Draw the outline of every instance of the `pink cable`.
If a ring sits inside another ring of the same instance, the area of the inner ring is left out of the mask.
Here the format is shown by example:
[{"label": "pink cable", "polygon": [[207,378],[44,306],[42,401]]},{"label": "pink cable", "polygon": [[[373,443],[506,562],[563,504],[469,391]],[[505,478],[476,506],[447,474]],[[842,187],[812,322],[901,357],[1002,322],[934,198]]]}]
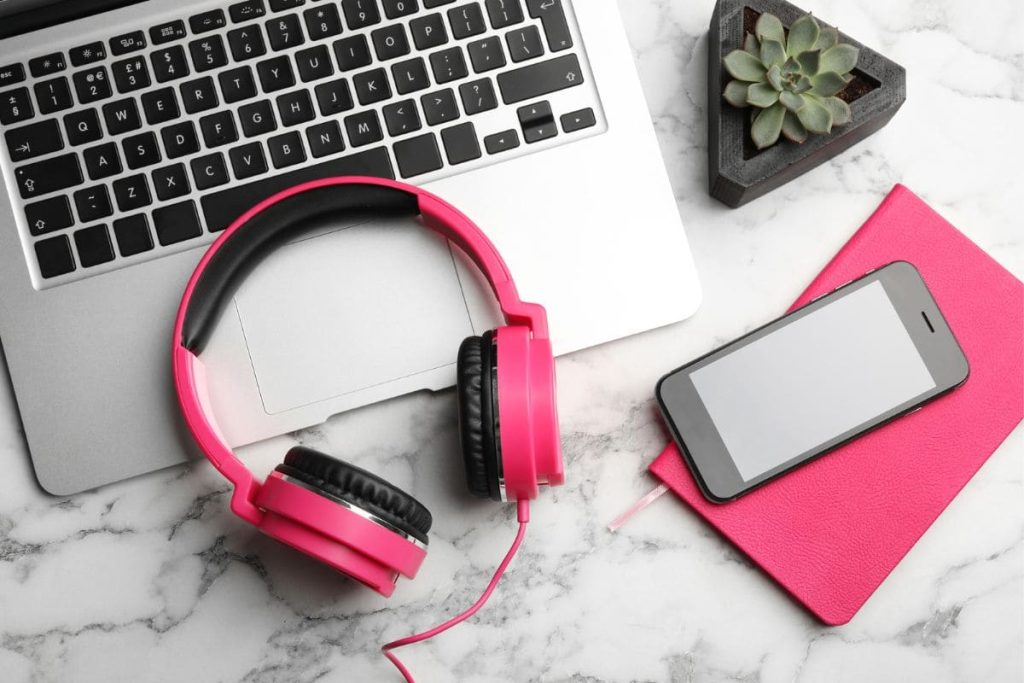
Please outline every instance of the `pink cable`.
[{"label": "pink cable", "polygon": [[471,617],[480,610],[490,597],[522,543],[529,520],[529,500],[518,500],[517,505],[519,528],[517,534],[512,544],[480,598],[470,607],[460,614],[449,620],[427,631],[385,644],[381,649],[384,655],[390,660],[403,676],[407,683],[415,683],[412,674],[391,650],[427,640],[440,634]]}]

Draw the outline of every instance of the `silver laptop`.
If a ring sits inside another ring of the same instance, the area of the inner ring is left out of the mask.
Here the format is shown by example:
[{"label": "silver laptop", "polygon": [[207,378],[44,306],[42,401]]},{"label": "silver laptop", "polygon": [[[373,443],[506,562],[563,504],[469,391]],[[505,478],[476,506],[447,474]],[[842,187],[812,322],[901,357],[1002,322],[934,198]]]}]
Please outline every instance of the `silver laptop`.
[{"label": "silver laptop", "polygon": [[[182,462],[192,451],[178,419],[169,372],[170,328],[183,286],[206,245],[244,210],[271,193],[314,177],[354,174],[388,176],[424,185],[462,209],[492,238],[510,266],[523,298],[547,306],[556,353],[562,354],[681,320],[696,310],[701,293],[615,2],[604,0],[196,0],[130,2],[125,0],[0,0],[0,168],[0,336],[39,483],[52,494],[69,494]],[[414,391],[453,385],[455,353],[463,337],[491,328],[498,320],[489,294],[461,252],[413,223],[339,225],[279,250],[241,288],[203,356],[211,375],[213,408],[228,440],[236,446],[321,423],[333,414]]]}]

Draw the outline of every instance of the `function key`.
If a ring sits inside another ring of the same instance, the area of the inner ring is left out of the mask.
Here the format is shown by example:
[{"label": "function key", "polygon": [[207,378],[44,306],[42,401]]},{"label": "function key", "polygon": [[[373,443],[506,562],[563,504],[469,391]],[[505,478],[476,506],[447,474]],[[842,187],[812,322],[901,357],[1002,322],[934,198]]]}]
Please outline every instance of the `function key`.
[{"label": "function key", "polygon": [[35,247],[36,254],[39,262],[40,272],[43,278],[51,278],[71,272],[75,270],[75,263],[67,235],[61,235],[36,242]]},{"label": "function key", "polygon": [[296,8],[305,4],[305,0],[270,0],[270,6],[273,11],[277,12]]},{"label": "function key", "polygon": [[115,55],[121,55],[145,48],[147,44],[145,36],[142,31],[133,31],[110,39],[111,52]]},{"label": "function key", "polygon": [[192,31],[197,34],[220,28],[226,25],[226,19],[223,11],[218,9],[198,14],[189,18],[189,25]]},{"label": "function key", "polygon": [[229,13],[232,21],[237,23],[264,16],[266,12],[263,0],[244,0],[246,1],[234,4],[229,7]]},{"label": "function key", "polygon": [[25,72],[22,64],[11,64],[0,68],[0,87],[4,87],[10,85],[21,82],[25,79]]},{"label": "function key", "polygon": [[70,49],[69,51],[70,59],[73,66],[81,66],[105,59],[106,57],[106,48],[102,42],[96,42]]},{"label": "function key", "polygon": [[54,53],[36,58],[29,61],[29,66],[31,74],[35,77],[41,77],[61,71],[66,68],[66,63],[62,53]]},{"label": "function key", "polygon": [[153,44],[157,45],[181,39],[187,36],[187,31],[184,22],[180,20],[176,20],[155,26],[149,29],[150,38]]}]

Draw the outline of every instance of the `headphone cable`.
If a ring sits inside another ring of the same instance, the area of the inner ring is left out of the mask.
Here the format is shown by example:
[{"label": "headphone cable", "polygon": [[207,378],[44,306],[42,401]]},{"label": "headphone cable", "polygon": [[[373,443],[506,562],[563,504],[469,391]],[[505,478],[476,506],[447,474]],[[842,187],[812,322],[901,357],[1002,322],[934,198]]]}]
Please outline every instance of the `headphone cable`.
[{"label": "headphone cable", "polygon": [[529,500],[517,500],[517,513],[519,525],[517,534],[511,546],[482,594],[472,606],[453,618],[427,631],[387,643],[381,649],[384,655],[390,660],[403,676],[407,683],[416,683],[411,673],[392,650],[430,639],[446,631],[471,617],[481,609],[491,596],[510,563],[516,554],[524,538],[527,525],[529,521]]}]

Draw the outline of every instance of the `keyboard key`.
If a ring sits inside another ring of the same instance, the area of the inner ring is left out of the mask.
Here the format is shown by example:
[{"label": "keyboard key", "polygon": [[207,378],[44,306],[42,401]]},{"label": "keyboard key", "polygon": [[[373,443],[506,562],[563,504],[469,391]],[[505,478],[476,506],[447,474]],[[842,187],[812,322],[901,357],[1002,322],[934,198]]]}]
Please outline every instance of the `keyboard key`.
[{"label": "keyboard key", "polygon": [[113,210],[106,186],[98,185],[74,192],[74,199],[80,222],[86,223],[105,218],[113,214]]},{"label": "keyboard key", "polygon": [[248,0],[234,4],[229,7],[229,14],[232,22],[237,23],[265,16],[266,11],[263,0]]},{"label": "keyboard key", "polygon": [[593,109],[586,108],[560,116],[561,127],[565,133],[569,133],[592,127],[597,124]]},{"label": "keyboard key", "polygon": [[66,63],[62,53],[54,53],[36,58],[29,61],[29,69],[33,77],[38,78],[53,74],[66,69]]},{"label": "keyboard key", "polygon": [[257,92],[251,69],[246,66],[219,73],[218,78],[225,103],[233,103],[255,97]]},{"label": "keyboard key", "polygon": [[369,65],[372,60],[370,55],[368,43],[364,35],[359,35],[345,38],[334,43],[334,51],[341,71],[347,71]]},{"label": "keyboard key", "polygon": [[453,165],[459,164],[480,158],[482,155],[474,125],[468,122],[442,130],[441,135],[444,145],[448,162]]},{"label": "keyboard key", "polygon": [[506,62],[503,50],[498,37],[489,37],[469,43],[467,47],[474,70],[478,73],[484,72],[505,66]]},{"label": "keyboard key", "polygon": [[491,24],[494,29],[501,29],[524,21],[524,17],[522,7],[520,0],[486,0],[485,4],[490,20]]},{"label": "keyboard key", "polygon": [[31,118],[34,114],[28,89],[23,87],[8,91],[0,95],[0,124],[11,125]]},{"label": "keyboard key", "polygon": [[113,63],[111,67],[115,84],[119,92],[123,94],[149,87],[151,83],[146,63],[142,57],[134,58]]},{"label": "keyboard key", "polygon": [[260,82],[265,93],[269,93],[294,86],[295,80],[290,61],[287,56],[281,56],[260,62],[257,66]]},{"label": "keyboard key", "polygon": [[219,103],[214,83],[211,77],[205,77],[185,83],[180,86],[181,96],[184,108],[187,113],[192,114],[208,110],[217,107]]},{"label": "keyboard key", "polygon": [[462,39],[482,33],[487,29],[479,3],[468,3],[448,10],[447,15],[452,28],[452,34],[457,39]]},{"label": "keyboard key", "polygon": [[209,231],[217,232],[222,230],[262,199],[298,184],[326,177],[350,175],[366,175],[393,179],[394,175],[387,149],[381,146],[314,164],[308,164],[286,173],[265,178],[242,185],[236,185],[218,192],[208,194],[201,199]]},{"label": "keyboard key", "polygon": [[119,209],[123,212],[133,211],[149,205],[152,201],[146,176],[141,174],[117,180],[113,184],[114,195]]},{"label": "keyboard key", "polygon": [[347,81],[342,78],[337,80],[322,84],[315,88],[315,92],[321,114],[326,117],[351,109],[354,105]]},{"label": "keyboard key", "polygon": [[435,8],[443,5],[450,4],[456,0],[423,0],[424,7],[427,9]]},{"label": "keyboard key", "polygon": [[189,43],[189,48],[192,58],[192,62],[197,72],[203,72],[226,65],[228,61],[223,41],[219,35],[213,35]]},{"label": "keyboard key", "polygon": [[296,8],[305,4],[305,0],[270,0],[270,6],[272,11],[278,12]]},{"label": "keyboard key", "polygon": [[114,56],[119,56],[145,48],[147,44],[146,37],[142,31],[135,31],[109,39],[111,51]]},{"label": "keyboard key", "polygon": [[64,147],[63,141],[59,126],[56,120],[50,119],[23,127],[7,131],[5,137],[9,153],[13,162],[19,162],[42,155],[58,151]]},{"label": "keyboard key", "polygon": [[496,154],[519,147],[519,139],[517,131],[512,129],[490,135],[484,138],[484,143],[488,154]]},{"label": "keyboard key", "polygon": [[333,63],[326,47],[321,45],[300,51],[295,56],[300,78],[304,83],[328,77],[334,74]]},{"label": "keyboard key", "polygon": [[391,97],[391,89],[384,69],[380,68],[358,74],[353,77],[353,83],[359,102],[364,105],[376,103]]},{"label": "keyboard key", "polygon": [[512,62],[520,62],[544,55],[544,50],[539,31],[536,26],[531,25],[517,30],[511,31],[505,36]]},{"label": "keyboard key", "polygon": [[421,103],[428,125],[435,125],[448,122],[456,119],[460,116],[453,89],[446,90],[430,93],[421,97]]},{"label": "keyboard key", "polygon": [[189,18],[189,26],[194,34],[199,34],[226,26],[226,19],[223,11],[219,9],[195,15]]},{"label": "keyboard key", "polygon": [[157,208],[153,212],[153,220],[159,243],[163,246],[167,246],[200,236],[204,233],[194,201],[186,201],[174,205]]},{"label": "keyboard key", "polygon": [[430,54],[431,66],[437,83],[441,84],[466,77],[468,72],[462,50],[458,46]]},{"label": "keyboard key", "polygon": [[107,70],[104,66],[98,66],[87,70],[75,73],[73,79],[78,99],[81,104],[89,104],[111,96],[112,92]]},{"label": "keyboard key", "polygon": [[230,180],[228,174],[223,155],[219,152],[194,159],[190,163],[197,190],[204,190],[225,184]]},{"label": "keyboard key", "polygon": [[410,99],[387,105],[382,109],[388,131],[391,136],[397,136],[418,130],[422,127],[418,112],[414,101]]},{"label": "keyboard key", "polygon": [[392,74],[397,90],[400,94],[406,94],[427,88],[430,84],[424,60],[419,57],[392,65]]},{"label": "keyboard key", "polygon": [[558,134],[550,104],[545,101],[518,108],[517,113],[526,143],[532,143],[553,137]]},{"label": "keyboard key", "polygon": [[331,120],[308,128],[306,134],[312,156],[318,158],[343,151],[345,148],[340,127],[336,121]]},{"label": "keyboard key", "polygon": [[4,87],[25,81],[25,72],[24,67],[20,64],[15,63],[0,67],[0,87]]},{"label": "keyboard key", "polygon": [[238,141],[238,134],[231,111],[220,111],[200,119],[200,127],[206,147],[213,148]]},{"label": "keyboard key", "polygon": [[151,57],[155,77],[158,82],[163,83],[190,75],[190,71],[184,49],[179,44],[154,52]]},{"label": "keyboard key", "polygon": [[382,2],[385,14],[388,19],[394,19],[410,15],[419,10],[418,4],[416,0],[382,0]]},{"label": "keyboard key", "polygon": [[306,161],[306,156],[300,136],[297,132],[290,132],[268,139],[268,146],[274,167],[280,169]]},{"label": "keyboard key", "polygon": [[265,27],[268,35],[270,45],[274,52],[294,47],[305,43],[298,14],[289,14],[268,22]]},{"label": "keyboard key", "polygon": [[405,29],[401,24],[394,24],[373,31],[371,35],[377,56],[379,61],[385,61],[406,55],[411,51]]},{"label": "keyboard key", "polygon": [[152,173],[152,181],[158,199],[165,201],[177,198],[188,194],[191,190],[185,165],[180,163],[156,169]]},{"label": "keyboard key", "polygon": [[243,180],[267,172],[268,168],[262,146],[258,141],[233,148],[229,155],[236,179]]},{"label": "keyboard key", "polygon": [[83,267],[90,267],[111,261],[114,257],[113,249],[107,227],[101,224],[75,231],[74,239],[80,262]]},{"label": "keyboard key", "polygon": [[42,278],[50,278],[69,273],[75,270],[75,264],[68,237],[65,234],[36,242],[34,246]]},{"label": "keyboard key", "polygon": [[85,109],[70,113],[64,117],[64,124],[69,144],[75,146],[99,140],[103,135],[98,114],[95,109]]},{"label": "keyboard key", "polygon": [[163,44],[184,38],[187,34],[187,30],[183,21],[178,20],[167,22],[150,28],[149,33],[152,44],[156,45]]},{"label": "keyboard key", "polygon": [[64,196],[57,196],[52,198],[25,205],[25,212],[27,224],[32,235],[37,236],[69,227],[74,223],[69,200]]},{"label": "keyboard key", "polygon": [[77,156],[74,152],[56,157],[53,157],[27,165],[19,167],[15,170],[15,177],[22,199],[28,199],[41,195],[68,188],[83,182],[83,177]]},{"label": "keyboard key", "polygon": [[262,56],[266,53],[266,46],[261,32],[257,24],[231,30],[228,34],[228,42],[233,59],[238,62]]},{"label": "keyboard key", "polygon": [[154,246],[146,214],[137,214],[132,216],[115,221],[113,227],[119,251],[122,257],[128,257],[151,250]]},{"label": "keyboard key", "polygon": [[73,48],[69,52],[71,64],[76,67],[85,65],[100,61],[106,58],[107,54],[105,45],[101,42],[95,42]]},{"label": "keyboard key", "polygon": [[39,83],[34,86],[34,90],[40,113],[47,114],[73,107],[73,100],[68,81],[64,76],[54,79]]},{"label": "keyboard key", "polygon": [[342,0],[342,8],[345,16],[346,22],[351,30],[357,30],[380,22],[380,15],[377,7],[376,0]]},{"label": "keyboard key", "polygon": [[394,151],[400,174],[405,179],[440,169],[443,165],[436,139],[432,132],[419,136],[399,141],[394,144]]},{"label": "keyboard key", "polygon": [[310,121],[316,116],[308,91],[300,90],[280,96],[276,100],[282,126],[288,127]]},{"label": "keyboard key", "polygon": [[463,104],[463,109],[469,116],[496,108],[498,103],[491,79],[485,78],[460,85],[459,91]]},{"label": "keyboard key", "polygon": [[130,170],[134,170],[161,162],[161,156],[155,133],[146,132],[138,135],[126,138],[122,142],[123,151],[126,164]]},{"label": "keyboard key", "polygon": [[255,137],[275,130],[277,126],[272,106],[270,100],[263,100],[241,107],[238,111],[243,133],[247,137]]},{"label": "keyboard key", "polygon": [[363,146],[380,140],[384,137],[376,111],[368,110],[345,118],[345,124],[351,146],[356,147]]},{"label": "keyboard key", "polygon": [[306,10],[303,15],[310,40],[316,41],[337,35],[342,32],[341,19],[336,4],[323,3],[319,6]]},{"label": "keyboard key", "polygon": [[448,42],[448,35],[444,24],[443,17],[440,13],[436,13],[412,19],[409,24],[415,46],[419,50],[425,50],[440,46]]},{"label": "keyboard key", "polygon": [[134,99],[126,99],[104,105],[103,111],[108,133],[112,135],[118,135],[141,128],[141,122],[136,104]]},{"label": "keyboard key", "polygon": [[584,80],[577,56],[570,54],[499,74],[497,78],[504,103],[509,104],[541,96],[567,88],[582,84]]},{"label": "keyboard key", "polygon": [[89,178],[93,180],[99,180],[119,174],[122,170],[122,165],[116,143],[110,142],[87,149],[83,152],[84,159]]},{"label": "keyboard key", "polygon": [[176,119],[180,116],[180,112],[174,88],[169,87],[144,93],[141,98],[144,113],[148,124],[157,125]]},{"label": "keyboard key", "polygon": [[561,0],[526,0],[529,13],[532,18],[540,18],[547,40],[550,51],[555,52],[573,47],[573,42]]},{"label": "keyboard key", "polygon": [[162,128],[161,134],[168,159],[174,159],[198,152],[200,148],[194,125],[191,121],[184,121],[178,124]]}]

